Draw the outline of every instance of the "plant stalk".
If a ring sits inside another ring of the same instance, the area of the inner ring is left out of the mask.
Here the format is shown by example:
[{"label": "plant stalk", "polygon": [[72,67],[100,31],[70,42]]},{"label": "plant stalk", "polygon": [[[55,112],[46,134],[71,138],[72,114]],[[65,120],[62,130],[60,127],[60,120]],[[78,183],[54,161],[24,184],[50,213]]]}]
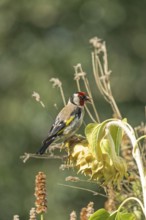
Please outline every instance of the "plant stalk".
[{"label": "plant stalk", "polygon": [[44,220],[43,215],[42,213],[41,216],[41,220]]},{"label": "plant stalk", "polygon": [[143,203],[144,209],[143,209],[145,217],[146,219],[146,175],[144,169],[144,167],[142,159],[140,152],[139,146],[138,146],[136,137],[135,136],[133,128],[127,123],[125,122],[120,121],[122,120],[118,120],[116,121],[112,121],[107,124],[107,128],[114,125],[122,128],[125,132],[129,138],[131,142],[133,148],[132,155],[133,153],[133,158],[135,159],[139,173],[140,177],[141,184],[143,196]]}]

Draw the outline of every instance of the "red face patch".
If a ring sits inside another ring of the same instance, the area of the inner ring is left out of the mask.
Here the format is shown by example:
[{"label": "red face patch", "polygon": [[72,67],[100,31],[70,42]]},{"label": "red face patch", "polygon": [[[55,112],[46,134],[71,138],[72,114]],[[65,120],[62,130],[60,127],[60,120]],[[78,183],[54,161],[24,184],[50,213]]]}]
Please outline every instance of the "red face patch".
[{"label": "red face patch", "polygon": [[78,96],[80,99],[80,105],[83,106],[84,106],[86,94],[85,92],[78,92]]},{"label": "red face patch", "polygon": [[78,96],[81,97],[79,96],[84,96],[82,97],[86,96],[86,93],[85,92],[78,92]]}]

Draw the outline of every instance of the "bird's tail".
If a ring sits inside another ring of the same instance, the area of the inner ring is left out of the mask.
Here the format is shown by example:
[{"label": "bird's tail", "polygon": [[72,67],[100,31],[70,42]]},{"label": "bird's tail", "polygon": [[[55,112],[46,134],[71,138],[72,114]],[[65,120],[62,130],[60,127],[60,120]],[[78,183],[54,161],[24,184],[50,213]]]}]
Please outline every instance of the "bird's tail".
[{"label": "bird's tail", "polygon": [[53,136],[48,138],[43,141],[43,145],[41,147],[36,153],[36,154],[40,154],[40,155],[44,154],[46,150],[53,141],[54,141],[55,137]]}]

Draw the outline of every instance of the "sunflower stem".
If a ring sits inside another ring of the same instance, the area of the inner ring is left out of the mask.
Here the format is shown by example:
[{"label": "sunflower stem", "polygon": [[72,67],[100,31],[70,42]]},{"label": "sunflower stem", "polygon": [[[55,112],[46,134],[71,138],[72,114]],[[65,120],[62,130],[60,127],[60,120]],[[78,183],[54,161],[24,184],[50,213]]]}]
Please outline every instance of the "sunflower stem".
[{"label": "sunflower stem", "polygon": [[41,220],[44,220],[44,217],[42,213],[41,216]]},{"label": "sunflower stem", "polygon": [[140,177],[141,184],[143,196],[143,211],[146,218],[146,175],[144,170],[144,166],[141,155],[140,150],[138,144],[138,142],[135,136],[134,130],[133,129],[129,124],[120,120],[115,120],[113,121],[109,121],[111,122],[107,123],[107,128],[108,130],[110,126],[117,126],[122,128],[125,133],[126,133],[130,140],[133,148],[132,155],[133,153],[133,158],[135,159],[139,173]]}]

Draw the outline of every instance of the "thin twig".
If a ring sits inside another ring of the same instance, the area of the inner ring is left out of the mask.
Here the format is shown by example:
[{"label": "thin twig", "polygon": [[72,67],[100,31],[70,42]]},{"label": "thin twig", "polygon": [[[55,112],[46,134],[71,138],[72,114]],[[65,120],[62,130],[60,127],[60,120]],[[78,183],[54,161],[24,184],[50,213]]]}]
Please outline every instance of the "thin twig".
[{"label": "thin twig", "polygon": [[67,187],[81,190],[91,192],[89,193],[94,193],[92,194],[96,196],[99,195],[103,197],[106,197],[107,199],[107,196],[101,193],[88,189],[83,187],[79,187],[70,185],[58,183],[58,185],[64,186]]},{"label": "thin twig", "polygon": [[[89,116],[93,122],[96,122],[96,120],[95,120],[90,112],[89,108],[86,106],[85,107],[85,108]],[[79,83],[78,79],[77,81],[76,79],[78,91],[81,91]]]},{"label": "thin twig", "polygon": [[56,86],[60,89],[61,96],[63,101],[64,107],[66,104],[65,96],[63,91],[62,82],[57,78],[51,78],[50,81],[51,82],[53,83],[53,87],[57,87]]},{"label": "thin twig", "polygon": [[100,69],[100,66],[98,64],[99,62],[94,61],[97,59],[95,53],[96,52],[92,52],[91,57],[92,55],[92,64],[93,72],[96,84],[100,92],[108,103],[109,101],[108,95],[104,89],[101,80],[102,82],[100,75],[99,76],[98,65]]},{"label": "thin twig", "polygon": [[90,183],[95,184],[97,185],[98,184],[101,184],[96,181],[89,180],[85,180],[78,178],[80,177],[69,176],[67,177],[66,177],[65,181],[76,182],[81,182],[88,183],[92,184]]},{"label": "thin twig", "polygon": [[[81,76],[83,80],[87,93],[88,93],[90,98],[91,98],[91,102],[96,118],[98,123],[100,123],[100,121],[98,113],[96,109],[94,101],[90,87],[89,82],[86,76],[86,74],[82,74],[82,76]],[[79,72],[84,73],[84,72],[81,65],[79,65],[78,68],[79,68]]]},{"label": "thin twig", "polygon": [[65,107],[66,103],[65,96],[63,91],[63,87],[61,86],[60,88],[61,96]]},{"label": "thin twig", "polygon": [[[75,78],[74,78],[76,81],[78,91],[81,91],[80,82],[79,83],[80,79],[80,76],[84,74],[85,73],[78,73],[78,67],[79,63],[78,65],[74,67],[75,71]],[[89,116],[93,122],[97,122],[93,117],[88,107],[86,105],[85,108]]]},{"label": "thin twig", "polygon": [[[111,72],[112,71],[108,70],[108,65],[107,52],[105,42],[101,42],[101,40],[95,37],[89,41],[91,42],[94,48],[94,53],[93,51],[91,55],[92,59],[93,73],[95,79],[96,85],[97,85],[100,92],[108,103],[111,105],[113,111],[117,117],[117,118],[121,119],[122,117],[117,105],[112,94],[109,78]],[[102,60],[101,62],[100,56],[102,56]]]},{"label": "thin twig", "polygon": [[68,157],[66,156],[68,155],[61,156],[52,154],[50,155],[47,154],[41,155],[29,153],[24,153],[24,155],[20,156],[20,160],[21,158],[24,163],[28,161],[27,160],[31,158],[44,159],[58,159],[62,160]]},{"label": "thin twig", "polygon": [[32,97],[34,97],[36,101],[40,103],[43,108],[45,108],[45,105],[41,99],[39,93],[38,93],[34,91],[33,90]]}]

